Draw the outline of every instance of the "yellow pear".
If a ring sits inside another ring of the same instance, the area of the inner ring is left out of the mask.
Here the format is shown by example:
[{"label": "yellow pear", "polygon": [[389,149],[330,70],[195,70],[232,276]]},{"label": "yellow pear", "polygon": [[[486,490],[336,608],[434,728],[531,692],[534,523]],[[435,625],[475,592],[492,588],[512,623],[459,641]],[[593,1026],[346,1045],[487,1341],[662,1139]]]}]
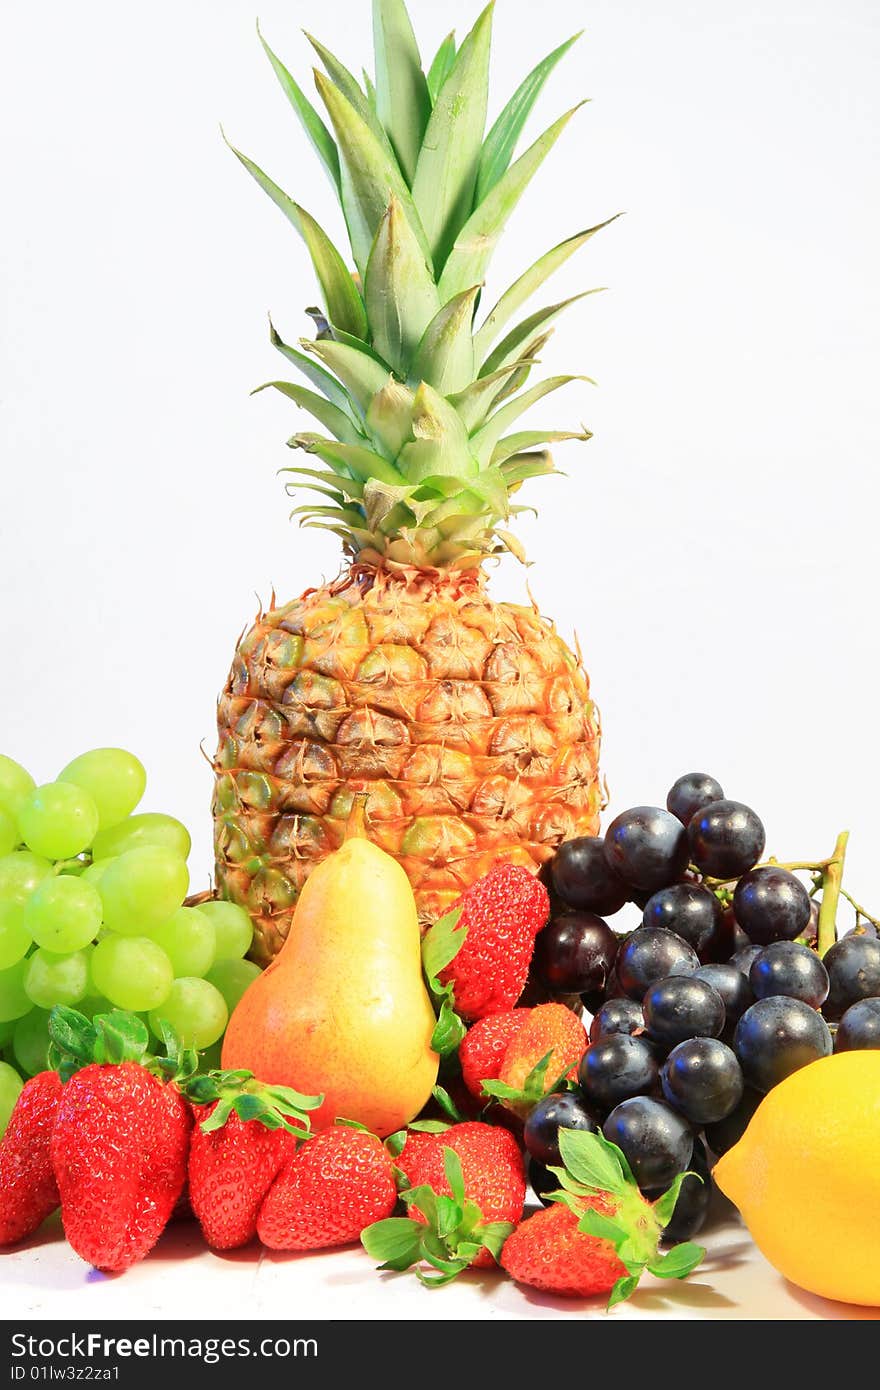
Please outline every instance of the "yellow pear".
[{"label": "yellow pear", "polygon": [[340,848],[316,867],[303,888],[284,947],[267,970],[250,985],[231,1017],[222,1050],[223,1069],[247,1068],[265,1083],[288,1086],[306,1094],[324,1094],[324,1104],[312,1114],[312,1128],[319,1131],[338,1118],[353,1119],[383,1137],[406,1125],[425,1106],[437,1077],[438,1057],[429,1046],[436,1019],[422,976],[420,931],[414,895],[406,874],[394,859],[363,836],[363,806],[356,801],[346,840]]}]

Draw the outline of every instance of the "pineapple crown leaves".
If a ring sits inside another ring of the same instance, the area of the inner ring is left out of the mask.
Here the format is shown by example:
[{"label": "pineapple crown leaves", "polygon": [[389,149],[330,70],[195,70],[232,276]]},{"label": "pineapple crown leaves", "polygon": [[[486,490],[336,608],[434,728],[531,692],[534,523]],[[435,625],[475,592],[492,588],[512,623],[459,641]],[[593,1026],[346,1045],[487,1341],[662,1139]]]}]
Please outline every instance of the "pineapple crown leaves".
[{"label": "pineapple crown leaves", "polygon": [[[479,1205],[466,1196],[460,1158],[454,1149],[446,1145],[444,1149],[444,1169],[451,1195],[439,1194],[428,1184],[402,1190],[400,1196],[406,1206],[420,1212],[425,1221],[409,1217],[391,1217],[368,1226],[361,1235],[362,1245],[371,1257],[380,1261],[379,1270],[402,1272],[415,1266],[418,1279],[427,1287],[438,1287],[449,1283],[470,1266],[481,1250],[488,1249],[496,1261],[513,1226],[510,1222],[485,1222]],[[427,1273],[419,1266],[428,1264],[436,1273]]]},{"label": "pineapple crown leaves", "polygon": [[149,1048],[149,1031],[141,1018],[117,1009],[90,1019],[66,1006],[54,1006],[49,1017],[50,1048],[49,1064],[66,1083],[75,1072],[90,1064],[139,1063],[161,1080],[172,1082],[182,1095],[194,1104],[217,1104],[201,1127],[207,1132],[221,1128],[233,1112],[243,1121],[257,1120],[269,1129],[284,1128],[301,1139],[309,1136],[309,1113],[323,1104],[323,1096],[304,1096],[287,1087],[262,1085],[248,1070],[199,1072],[199,1053],[193,1048],[187,1047],[167,1021],[161,1023],[165,1056],[154,1055]]},{"label": "pineapple crown leaves", "polygon": [[[661,1255],[658,1241],[672,1218],[684,1178],[700,1176],[692,1172],[679,1175],[665,1193],[652,1203],[642,1196],[624,1153],[600,1133],[559,1129],[559,1146],[564,1166],[550,1169],[560,1181],[560,1189],[548,1197],[565,1205],[579,1217],[578,1230],[584,1234],[610,1241],[627,1272],[616,1281],[609,1296],[608,1309],[632,1296],[645,1270],[659,1278],[684,1279],[701,1263],[706,1249],[693,1242],[682,1242]],[[606,1210],[598,1210],[587,1201],[600,1197]]]},{"label": "pineapple crown leaves", "polygon": [[466,1033],[466,1027],[455,1010],[454,987],[452,982],[442,984],[438,977],[457,955],[467,935],[467,926],[459,926],[463,908],[457,906],[431,926],[422,940],[422,965],[425,978],[437,1015],[437,1021],[430,1043],[431,1049],[442,1057],[456,1051]]},{"label": "pineapple crown leaves", "polygon": [[272,327],[271,342],[307,379],[309,387],[281,380],[266,383],[312,414],[326,434],[295,432],[288,445],[318,456],[324,468],[290,466],[288,490],[308,489],[318,497],[293,511],[302,523],[339,534],[347,552],[369,563],[391,562],[466,569],[506,550],[525,560],[520,544],[505,526],[521,509],[510,500],[525,481],[556,472],[543,444],[590,437],[588,430],[512,430],[513,420],[544,396],[581,377],[556,376],[521,394],[556,317],[576,299],[547,306],[517,322],[519,311],[552,274],[608,222],[575,234],[548,251],[525,271],[476,325],[485,278],[499,236],[531,180],[577,108],[565,113],[517,155],[526,123],[550,74],[580,35],[559,45],[530,71],[486,132],[493,5],[489,3],[459,46],[451,33],[426,68],[403,0],[372,0],[375,76],[360,81],[317,40],[307,35],[322,68],[313,75],[324,114],[320,114],[257,27],[261,44],[286,97],[328,174],[344,217],[351,249],[341,252],[313,216],[244,153],[230,149],[294,227],[309,253],[322,296],[315,337],[289,347]]}]

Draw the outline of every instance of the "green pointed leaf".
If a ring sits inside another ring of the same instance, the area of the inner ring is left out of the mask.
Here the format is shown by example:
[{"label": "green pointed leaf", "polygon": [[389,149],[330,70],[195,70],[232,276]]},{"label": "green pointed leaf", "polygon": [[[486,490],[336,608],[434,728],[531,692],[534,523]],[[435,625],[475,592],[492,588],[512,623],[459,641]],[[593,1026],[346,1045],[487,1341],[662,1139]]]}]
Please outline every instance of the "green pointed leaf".
[{"label": "green pointed leaf", "polygon": [[465,1035],[467,1030],[462,1020],[455,1011],[449,998],[443,998],[429,1045],[431,1050],[441,1057],[449,1056],[457,1050]]},{"label": "green pointed leaf", "polygon": [[537,429],[530,431],[522,431],[505,437],[500,440],[493,451],[491,458],[492,464],[501,465],[509,458],[517,454],[531,450],[537,445],[549,442],[560,442],[571,440],[586,442],[593,436],[588,430],[574,431],[554,431]]},{"label": "green pointed leaf", "polygon": [[675,1246],[665,1254],[648,1263],[649,1272],[659,1278],[683,1279],[696,1269],[706,1254],[705,1248],[693,1242],[684,1242]]},{"label": "green pointed leaf", "polygon": [[450,1119],[453,1123],[459,1123],[465,1118],[458,1109],[446,1090],[442,1086],[436,1085],[432,1089],[432,1096],[444,1113],[448,1115]]},{"label": "green pointed leaf", "polygon": [[[316,470],[294,466],[288,466],[278,471],[295,475],[295,480],[284,485],[289,496],[301,490],[313,490],[336,500],[347,500],[362,501],[365,485],[359,480],[350,478],[340,473]],[[294,441],[289,447],[299,447]]]},{"label": "green pointed leaf", "polygon": [[[570,306],[594,291],[586,291],[554,304],[535,311],[511,330],[483,363],[479,373],[481,377],[488,376],[511,361],[524,344],[533,342],[536,334],[554,320]],[[531,358],[535,355],[530,346],[529,354]]]},{"label": "green pointed leaf", "polygon": [[301,90],[287,69],[276,56],[264,38],[257,23],[258,36],[282,88],[333,183],[338,193],[341,186],[340,165],[338,151],[330,133],[320,116]]},{"label": "green pointed leaf", "polygon": [[356,428],[347,412],[341,409],[329,401],[304,387],[285,381],[270,381],[254,389],[250,394],[255,395],[267,389],[275,389],[309,412],[313,416],[340,441],[355,445],[364,445],[366,441],[365,436]]},{"label": "green pointed leaf", "polygon": [[295,205],[301,233],[305,241],[324,295],[325,306],[331,323],[338,329],[364,341],[368,335],[367,317],[361,296],[340,254],[318,223],[300,205]]},{"label": "green pointed leaf", "polygon": [[366,483],[374,479],[399,486],[405,482],[400,473],[386,460],[369,450],[360,446],[344,444],[334,440],[326,440],[316,435],[303,434],[295,437],[296,446],[316,455],[333,466],[340,466],[349,471],[352,476]]},{"label": "green pointed leaf", "polygon": [[622,1152],[598,1133],[560,1129],[559,1136],[560,1151],[565,1168],[577,1181],[597,1190],[615,1195],[623,1195],[632,1184],[621,1162]]},{"label": "green pointed leaf", "polygon": [[407,1217],[391,1217],[375,1223],[364,1230],[360,1238],[364,1249],[371,1257],[381,1262],[381,1267],[401,1270],[409,1267],[419,1259],[421,1239],[424,1229],[421,1223]]},{"label": "green pointed leaf", "polygon": [[306,37],[320,58],[332,83],[369,129],[396,166],[396,159],[389,140],[376,111],[372,107],[353,74],[321,43],[313,36],[306,32]]},{"label": "green pointed leaf", "polygon": [[451,394],[447,397],[462,419],[470,435],[483,425],[499,393],[515,372],[519,371],[519,363],[512,363],[487,377],[474,379],[464,390]]},{"label": "green pointed leaf", "polygon": [[541,452],[517,454],[506,460],[499,467],[506,481],[509,492],[513,492],[521,483],[534,477],[550,475],[558,472],[554,466],[551,454],[547,450]]},{"label": "green pointed leaf", "polygon": [[516,536],[504,529],[495,527],[495,536],[501,541],[505,549],[515,557],[521,564],[525,565],[529,564],[524,547],[520,541]]},{"label": "green pointed leaf", "polygon": [[578,1230],[582,1233],[598,1238],[611,1241],[616,1247],[628,1234],[625,1227],[611,1217],[591,1208],[584,1211],[578,1225]]},{"label": "green pointed leaf", "polygon": [[639,1281],[639,1276],[628,1275],[618,1279],[611,1290],[607,1304],[608,1311],[621,1302],[628,1300],[638,1287]]},{"label": "green pointed leaf", "polygon": [[586,378],[569,375],[549,377],[516,397],[506,405],[497,410],[479,431],[471,437],[471,447],[478,460],[483,464],[488,463],[499,440],[507,429],[527,410],[545,396],[576,380],[586,380]]},{"label": "green pointed leaf", "polygon": [[463,910],[460,906],[454,908],[431,926],[422,938],[421,949],[423,971],[430,985],[439,989],[438,976],[452,961],[458,953],[467,936],[467,926],[458,927]]},{"label": "green pointed leaf", "polygon": [[62,1052],[84,1062],[92,1060],[94,1043],[97,1033],[91,1022],[78,1011],[63,1005],[56,1005],[50,1011],[48,1023],[49,1035],[53,1044]]},{"label": "green pointed leaf", "polygon": [[[487,108],[489,59],[493,7],[490,3],[482,13],[464,41],[438,94],[425,133],[412,186],[414,200],[430,245],[435,268],[441,267],[472,210]],[[440,296],[444,302],[454,294],[482,280],[481,273]]]},{"label": "green pointed leaf", "polygon": [[373,30],[376,61],[376,106],[378,117],[390,139],[405,178],[411,184],[414,177],[420,148],[431,110],[431,100],[426,80],[422,70],[419,50],[403,0],[373,0]]},{"label": "green pointed leaf", "polygon": [[454,1148],[447,1145],[444,1149],[444,1172],[454,1200],[461,1206],[465,1203],[466,1197],[465,1188],[460,1157]]},{"label": "green pointed leaf", "polygon": [[366,415],[366,424],[374,441],[386,454],[389,459],[396,460],[405,443],[412,439],[412,415],[414,404],[414,393],[407,386],[390,376],[385,386],[373,396]]},{"label": "green pointed leaf", "polygon": [[441,395],[448,397],[473,381],[475,370],[472,333],[474,307],[479,293],[479,287],[475,287],[454,297],[442,307],[427,327],[418,348],[410,370],[411,379],[427,381]]},{"label": "green pointed leaf", "polygon": [[684,1173],[677,1175],[668,1189],[652,1204],[655,1217],[661,1227],[665,1228],[672,1218],[685,1177],[689,1176],[700,1177],[694,1173]]},{"label": "green pointed leaf", "polygon": [[300,345],[330,368],[343,384],[363,412],[367,411],[374,395],[383,389],[390,377],[390,372],[371,354],[351,345],[329,340],[301,340]]},{"label": "green pointed leaf", "polygon": [[546,253],[517,280],[501,297],[487,316],[475,336],[474,342],[476,361],[481,362],[485,359],[494,340],[518,310],[547,279],[598,232],[616,220],[617,215],[567,239]]},{"label": "green pointed leaf", "polygon": [[367,265],[365,279],[365,294],[374,346],[400,377],[405,378],[427,327],[437,314],[440,302],[433,275],[421,246],[397,198],[392,197],[379,225]]},{"label": "green pointed leaf", "polygon": [[435,104],[440,91],[455,61],[456,55],[456,43],[454,31],[448,34],[438,49],[427,73],[427,84],[432,105]]},{"label": "green pointed leaf", "polygon": [[415,395],[412,420],[413,442],[406,444],[400,453],[399,464],[408,481],[417,482],[434,475],[451,475],[466,480],[478,474],[478,464],[471,454],[468,437],[463,423],[454,408],[427,383],[422,381]]},{"label": "green pointed leaf", "polygon": [[392,196],[397,198],[426,257],[430,258],[429,244],[407,187],[394,158],[376,137],[369,125],[335,86],[322,73],[315,73],[315,81],[326,107],[338,139],[342,158],[342,200],[356,264],[364,277],[375,236]]},{"label": "green pointed leaf", "polygon": [[474,1234],[479,1237],[480,1244],[489,1250],[495,1260],[499,1261],[504,1244],[515,1228],[512,1222],[493,1222],[491,1223],[481,1223],[475,1230]]},{"label": "green pointed leaf", "polygon": [[445,263],[439,285],[441,300],[445,301],[469,286],[482,282],[500,235],[528,184],[577,108],[573,108],[561,117],[511,166],[485,199],[474,211],[456,237],[454,245]]},{"label": "green pointed leaf", "polygon": [[527,119],[547,79],[555,66],[580,37],[580,32],[562,44],[541,61],[524,80],[497,119],[485,141],[481,154],[475,203],[479,205],[507,170],[514,153],[517,142]]},{"label": "green pointed leaf", "polygon": [[357,425],[359,418],[357,406],[347,391],[338,380],[312,359],[293,348],[283,341],[270,320],[270,342],[283,356],[300,370],[329,400],[350,417],[353,423]]}]

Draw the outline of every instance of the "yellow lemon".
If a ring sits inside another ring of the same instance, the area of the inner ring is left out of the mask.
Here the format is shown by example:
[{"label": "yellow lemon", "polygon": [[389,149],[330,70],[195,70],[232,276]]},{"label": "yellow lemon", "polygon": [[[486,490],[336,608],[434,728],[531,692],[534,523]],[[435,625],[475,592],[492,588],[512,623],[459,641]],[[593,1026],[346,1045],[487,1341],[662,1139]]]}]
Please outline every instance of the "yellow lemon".
[{"label": "yellow lemon", "polygon": [[712,1173],[719,1187],[737,1205],[758,1247],[774,1267],[799,1287],[831,1299],[880,1307],[880,1051],[843,1052],[807,1065],[776,1087],[762,1101],[741,1140],[721,1158]]}]

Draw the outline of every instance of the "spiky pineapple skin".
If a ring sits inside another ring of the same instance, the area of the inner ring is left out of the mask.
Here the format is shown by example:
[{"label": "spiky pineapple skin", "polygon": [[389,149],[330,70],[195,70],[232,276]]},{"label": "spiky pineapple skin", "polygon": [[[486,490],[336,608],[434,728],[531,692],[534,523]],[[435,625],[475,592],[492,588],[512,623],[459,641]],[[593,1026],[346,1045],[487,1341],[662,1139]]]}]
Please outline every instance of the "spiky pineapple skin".
[{"label": "spiky pineapple skin", "polygon": [[260,615],[240,642],[219,705],[214,810],[217,889],[249,910],[255,922],[254,958],[267,965],[283,945],[302,885],[313,868],[341,843],[353,795],[366,791],[369,836],[401,863],[411,880],[423,921],[433,921],[477,878],[505,859],[537,870],[564,838],[597,833],[601,797],[598,778],[599,721],[580,662],[536,608],[492,602],[482,572],[447,572],[354,566],[334,583]]}]

